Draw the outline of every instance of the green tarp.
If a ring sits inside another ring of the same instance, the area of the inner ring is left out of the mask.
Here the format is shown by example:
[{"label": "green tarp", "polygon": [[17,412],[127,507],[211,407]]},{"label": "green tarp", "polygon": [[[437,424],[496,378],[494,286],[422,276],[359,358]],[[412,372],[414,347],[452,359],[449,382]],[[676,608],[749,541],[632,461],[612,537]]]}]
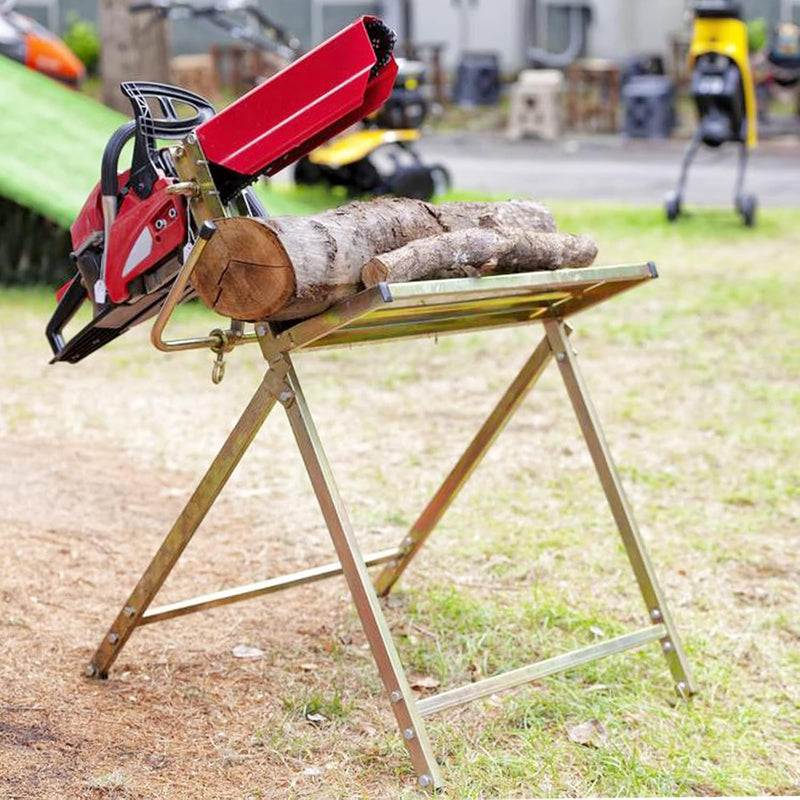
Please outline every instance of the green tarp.
[{"label": "green tarp", "polygon": [[102,153],[111,133],[126,120],[123,116],[86,96],[72,90],[5,57],[0,57],[0,195],[14,201],[67,228],[76,217],[87,196],[99,179]]}]

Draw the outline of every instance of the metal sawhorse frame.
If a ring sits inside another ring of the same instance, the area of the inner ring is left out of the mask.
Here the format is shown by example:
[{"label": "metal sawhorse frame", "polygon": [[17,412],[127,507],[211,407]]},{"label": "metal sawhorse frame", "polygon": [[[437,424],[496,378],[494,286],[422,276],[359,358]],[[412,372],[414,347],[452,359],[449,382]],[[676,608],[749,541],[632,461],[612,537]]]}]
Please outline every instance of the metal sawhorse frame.
[{"label": "metal sawhorse frame", "polygon": [[[269,366],[259,388],[102,641],[85,673],[91,677],[104,677],[136,627],[339,575],[344,574],[420,786],[436,790],[443,782],[423,720],[424,716],[654,641],[659,642],[679,694],[688,695],[695,691],[686,656],[615,468],[569,341],[567,317],[657,276],[652,264],[382,285],[364,291],[307,320],[286,326],[258,323],[253,334],[239,334],[243,340],[257,341]],[[420,700],[413,696],[378,598],[389,593],[491,445],[553,357],[558,366],[603,487],[645,603],[648,625],[639,630]],[[291,360],[294,351],[543,322],[545,335],[399,547],[362,555]],[[152,601],[276,402],[284,407],[340,562],[151,609]],[[384,565],[373,583],[367,569],[373,565]]]}]

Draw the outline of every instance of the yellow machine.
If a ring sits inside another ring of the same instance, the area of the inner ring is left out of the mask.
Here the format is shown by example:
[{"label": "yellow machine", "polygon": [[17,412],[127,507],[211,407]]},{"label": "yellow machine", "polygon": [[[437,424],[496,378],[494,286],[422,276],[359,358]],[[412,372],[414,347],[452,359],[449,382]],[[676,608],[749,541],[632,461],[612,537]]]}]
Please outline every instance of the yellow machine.
[{"label": "yellow machine", "polygon": [[428,165],[423,162],[415,147],[421,136],[419,128],[427,114],[427,104],[421,89],[423,65],[398,58],[399,71],[391,96],[383,108],[366,123],[371,127],[351,131],[338,139],[315,150],[297,163],[294,173],[295,183],[303,185],[343,186],[353,195],[375,195],[392,194],[426,200],[450,187],[450,175],[441,164]]},{"label": "yellow machine", "polygon": [[748,227],[755,223],[756,196],[742,192],[749,149],[757,144],[757,112],[755,88],[749,60],[747,28],[738,3],[727,0],[698,0],[694,6],[695,19],[689,57],[692,70],[691,90],[698,112],[698,128],[685,155],[677,188],[668,194],[665,204],[668,219],[673,222],[680,214],[688,170],[701,144],[715,149],[726,142],[739,143],[740,154],[735,193],[735,206]]}]

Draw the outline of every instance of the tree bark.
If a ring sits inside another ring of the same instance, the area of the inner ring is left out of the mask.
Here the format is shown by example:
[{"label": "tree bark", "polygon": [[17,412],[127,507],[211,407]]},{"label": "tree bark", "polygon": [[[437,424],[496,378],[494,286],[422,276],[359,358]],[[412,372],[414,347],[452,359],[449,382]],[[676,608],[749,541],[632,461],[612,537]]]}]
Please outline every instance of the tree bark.
[{"label": "tree bark", "polygon": [[150,14],[131,14],[128,9],[129,3],[122,0],[99,0],[99,17],[101,41],[100,67],[103,84],[103,103],[130,116],[131,110],[128,100],[119,91],[119,83],[129,80],[146,80],[167,83],[169,79],[169,49],[167,25],[163,20],[153,21]]},{"label": "tree bark", "polygon": [[361,275],[363,283],[369,287],[381,282],[398,282],[446,277],[474,277],[496,273],[510,273],[558,269],[562,267],[585,267],[593,264],[598,249],[591,237],[557,233],[545,233],[519,228],[501,226],[473,228],[418,240],[396,250],[374,257],[363,267]]},{"label": "tree bark", "polygon": [[555,232],[555,222],[547,208],[532,202],[474,203],[452,203],[435,206],[421,201],[403,198],[358,202],[310,217],[286,217],[267,219],[239,217],[216,220],[217,232],[211,239],[195,269],[191,280],[202,301],[222,315],[246,321],[292,319],[317,314],[338,300],[361,289],[361,268],[375,256],[400,248],[415,240],[488,224],[546,232]]}]

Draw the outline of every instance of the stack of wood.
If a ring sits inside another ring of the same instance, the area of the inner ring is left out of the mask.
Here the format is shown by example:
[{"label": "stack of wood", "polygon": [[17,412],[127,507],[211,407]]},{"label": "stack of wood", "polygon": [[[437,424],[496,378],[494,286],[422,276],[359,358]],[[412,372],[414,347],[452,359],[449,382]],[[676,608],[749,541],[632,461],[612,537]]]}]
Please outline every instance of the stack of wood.
[{"label": "stack of wood", "polygon": [[592,265],[598,251],[591,237],[559,233],[550,211],[539,203],[514,201],[492,203],[458,202],[436,205],[405,198],[384,198],[367,202],[358,202],[313,216],[269,218],[235,217],[216,220],[217,234],[212,237],[194,271],[192,281],[201,300],[222,315],[246,321],[298,319],[316,314],[343,298],[378,283],[546,270]]}]

